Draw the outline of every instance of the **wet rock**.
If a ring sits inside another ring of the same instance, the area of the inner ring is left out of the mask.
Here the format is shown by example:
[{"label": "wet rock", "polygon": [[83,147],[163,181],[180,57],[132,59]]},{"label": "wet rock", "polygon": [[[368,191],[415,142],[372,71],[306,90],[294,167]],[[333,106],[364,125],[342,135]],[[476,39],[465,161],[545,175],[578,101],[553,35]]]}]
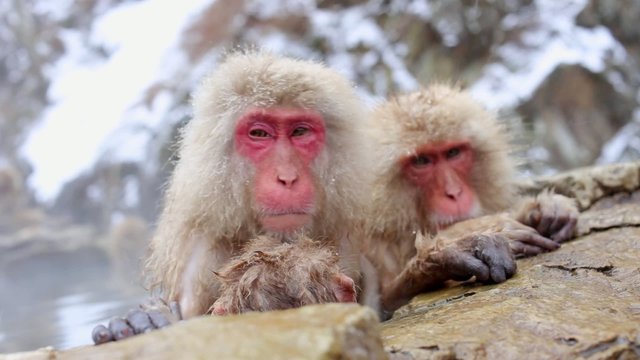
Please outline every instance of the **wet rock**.
[{"label": "wet rock", "polygon": [[371,309],[354,304],[328,304],[283,311],[263,313],[249,313],[236,316],[214,317],[206,316],[183,322],[167,328],[123,341],[96,346],[90,346],[66,350],[44,349],[28,353],[14,354],[1,360],[45,359],[114,359],[118,358],[189,359],[199,358],[222,359],[383,359],[387,357],[379,338],[379,325],[377,317]]},{"label": "wet rock", "polygon": [[586,210],[599,200],[615,194],[621,195],[633,193],[640,188],[640,162],[624,163],[587,167],[561,173],[557,175],[540,177],[532,179],[523,180],[519,186],[522,193],[529,194],[535,194],[546,188],[553,188],[556,192],[576,199],[581,210]]}]

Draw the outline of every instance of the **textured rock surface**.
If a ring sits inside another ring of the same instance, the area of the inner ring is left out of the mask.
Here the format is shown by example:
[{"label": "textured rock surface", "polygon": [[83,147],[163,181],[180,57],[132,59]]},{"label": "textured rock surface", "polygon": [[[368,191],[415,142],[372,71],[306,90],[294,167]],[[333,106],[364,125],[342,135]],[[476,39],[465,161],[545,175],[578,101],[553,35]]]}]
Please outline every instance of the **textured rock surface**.
[{"label": "textured rock surface", "polygon": [[203,317],[183,322],[167,328],[120,342],[84,347],[63,351],[44,349],[27,353],[15,354],[4,357],[0,356],[1,360],[34,359],[136,359],[144,358],[163,359],[380,359],[386,358],[379,336],[379,325],[377,317],[372,310],[355,304],[328,304],[285,311],[265,313],[250,313],[238,316],[218,317]]},{"label": "textured rock surface", "polygon": [[610,195],[630,193],[640,189],[640,162],[624,163],[590,167],[578,169],[551,176],[541,177],[523,181],[520,187],[524,193],[532,194],[540,192],[543,188],[553,188],[557,192],[576,199],[581,210],[585,210],[601,199]]},{"label": "textured rock surface", "polygon": [[383,324],[382,333],[384,344],[396,359],[502,359],[577,358],[600,359],[640,359],[640,227],[640,192],[634,192],[638,187],[638,163],[578,170],[535,182],[531,189],[553,185],[561,192],[576,196],[586,211],[581,214],[578,227],[578,238],[564,245],[558,251],[519,261],[518,275],[501,285],[481,286],[469,284],[419,296],[406,306],[398,310],[393,319]]}]

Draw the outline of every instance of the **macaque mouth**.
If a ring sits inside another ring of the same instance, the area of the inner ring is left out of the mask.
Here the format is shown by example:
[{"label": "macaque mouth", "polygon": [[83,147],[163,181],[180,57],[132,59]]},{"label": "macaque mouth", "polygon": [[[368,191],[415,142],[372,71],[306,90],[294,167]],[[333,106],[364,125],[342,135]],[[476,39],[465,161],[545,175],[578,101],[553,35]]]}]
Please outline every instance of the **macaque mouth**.
[{"label": "macaque mouth", "polygon": [[279,233],[284,232],[286,233],[302,229],[309,225],[312,221],[312,216],[313,214],[312,209],[303,209],[295,208],[293,209],[263,210],[259,215],[259,220],[265,230]]},{"label": "macaque mouth", "polygon": [[462,221],[478,217],[481,213],[479,206],[475,205],[467,214],[461,215],[438,215],[436,214],[432,215],[430,221],[433,227],[439,231],[443,230],[456,223]]},{"label": "macaque mouth", "polygon": [[473,218],[473,216],[467,216],[461,217],[463,216],[459,217],[455,217],[443,218],[434,219],[433,218],[432,223],[434,226],[438,231],[443,230],[456,223],[460,221],[462,221]]},{"label": "macaque mouth", "polygon": [[470,219],[475,218],[482,215],[482,208],[476,200],[470,207],[466,209],[462,209],[458,208],[455,212],[448,211],[443,213],[435,211],[430,217],[430,222],[435,229],[439,230],[443,230],[456,223],[462,221]]},{"label": "macaque mouth", "polygon": [[262,217],[274,217],[292,215],[311,215],[311,211],[305,210],[280,210],[278,211],[266,211],[261,214]]}]

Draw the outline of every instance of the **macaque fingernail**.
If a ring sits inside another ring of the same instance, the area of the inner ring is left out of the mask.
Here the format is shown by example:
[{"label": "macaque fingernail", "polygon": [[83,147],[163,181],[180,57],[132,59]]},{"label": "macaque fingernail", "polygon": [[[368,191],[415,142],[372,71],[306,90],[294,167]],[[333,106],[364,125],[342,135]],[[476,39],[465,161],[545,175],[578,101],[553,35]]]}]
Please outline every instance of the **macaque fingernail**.
[{"label": "macaque fingernail", "polygon": [[107,328],[102,325],[99,325],[94,328],[92,332],[92,338],[94,342],[94,344],[98,345],[104,343],[109,342],[113,340],[113,335]]}]

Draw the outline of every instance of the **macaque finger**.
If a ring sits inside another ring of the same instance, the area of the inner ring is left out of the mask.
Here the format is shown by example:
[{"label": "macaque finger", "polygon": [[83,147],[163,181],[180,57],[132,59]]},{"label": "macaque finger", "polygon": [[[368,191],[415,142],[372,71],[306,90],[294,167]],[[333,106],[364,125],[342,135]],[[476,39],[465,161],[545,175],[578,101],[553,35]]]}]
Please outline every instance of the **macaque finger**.
[{"label": "macaque finger", "polygon": [[109,320],[109,331],[113,334],[113,338],[117,341],[117,340],[121,340],[135,335],[134,329],[128,324],[126,320],[121,318],[116,317]]},{"label": "macaque finger", "polygon": [[488,266],[491,280],[496,283],[504,282],[509,277],[515,273],[515,260],[506,240],[500,241],[499,239],[495,239],[496,241],[486,243],[486,244],[482,249],[478,250],[476,256],[478,257]]},{"label": "macaque finger", "polygon": [[447,271],[449,271],[451,277],[456,280],[463,281],[475,276],[477,281],[482,282],[486,282],[490,277],[490,269],[485,263],[471,254],[466,252],[461,252],[448,256],[444,266]]},{"label": "macaque finger", "polygon": [[92,338],[95,345],[97,345],[108,342],[113,341],[114,339],[113,333],[106,327],[103,325],[99,325],[95,327],[94,328],[92,332]]},{"label": "macaque finger", "polygon": [[510,278],[517,273],[517,262],[515,261],[515,257],[512,252],[510,255],[511,255],[510,260],[505,263],[504,266],[505,271],[507,279],[508,278]]},{"label": "macaque finger", "polygon": [[522,257],[537,255],[545,251],[542,248],[526,244],[519,241],[511,241],[510,246],[515,256],[519,258]]},{"label": "macaque finger", "polygon": [[569,221],[569,217],[567,213],[563,215],[556,215],[549,227],[549,232],[546,234],[552,239],[552,235],[556,234],[559,230],[563,228],[565,224]]},{"label": "macaque finger", "polygon": [[140,334],[148,332],[153,330],[156,328],[152,322],[150,318],[149,314],[141,310],[136,309],[129,311],[126,317],[127,321],[136,334]]},{"label": "macaque finger", "polygon": [[527,215],[526,222],[525,224],[535,229],[540,222],[542,217],[542,214],[539,209],[533,209],[535,210],[531,210],[529,214]]},{"label": "macaque finger", "polygon": [[537,224],[536,229],[540,234],[549,234],[549,228],[554,218],[554,217],[549,214],[545,214],[543,213],[541,217],[541,221]]},{"label": "macaque finger", "polygon": [[561,243],[569,239],[573,236],[577,222],[577,217],[571,217],[558,232],[554,233],[551,237],[554,241]]},{"label": "macaque finger", "polygon": [[507,275],[504,267],[502,266],[491,266],[490,269],[491,280],[495,283],[500,283],[506,281],[507,277]]},{"label": "macaque finger", "polygon": [[167,317],[166,315],[161,312],[157,310],[149,310],[147,313],[153,326],[154,326],[159,329],[167,326],[171,324],[171,322]]},{"label": "macaque finger", "polygon": [[538,247],[546,251],[550,251],[557,250],[560,246],[557,242],[551,239],[545,237],[535,232],[531,231],[515,230],[505,232],[502,234],[512,241],[517,241],[525,244]]},{"label": "macaque finger", "polygon": [[169,306],[171,314],[174,315],[177,320],[183,320],[183,319],[180,307],[178,302],[174,301],[173,301],[169,303]]}]

